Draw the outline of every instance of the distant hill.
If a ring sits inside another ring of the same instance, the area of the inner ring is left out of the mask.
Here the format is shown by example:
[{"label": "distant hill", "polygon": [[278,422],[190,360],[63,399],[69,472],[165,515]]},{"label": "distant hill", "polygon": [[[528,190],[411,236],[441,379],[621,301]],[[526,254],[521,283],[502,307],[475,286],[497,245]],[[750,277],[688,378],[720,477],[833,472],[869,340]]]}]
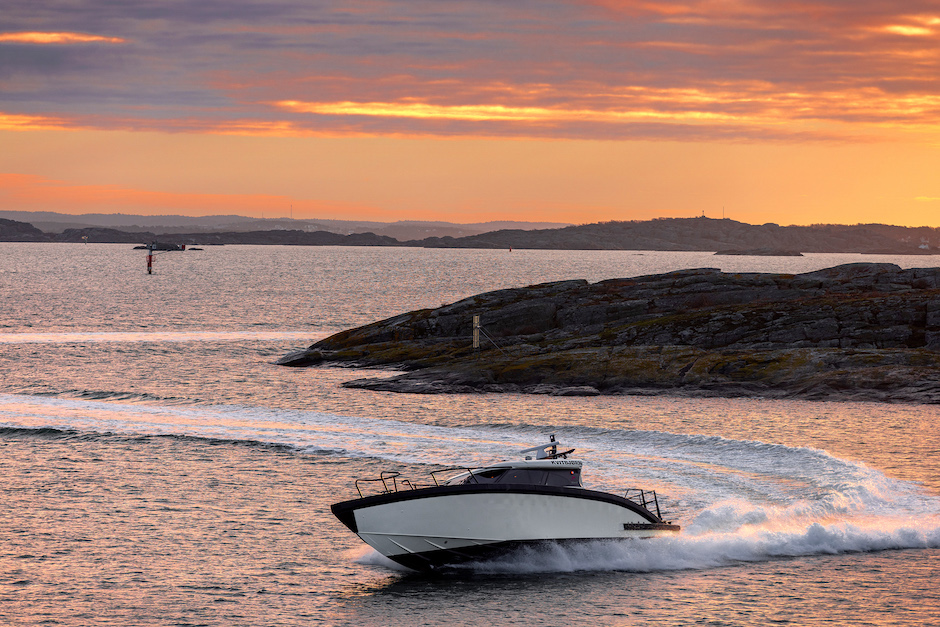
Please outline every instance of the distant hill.
[{"label": "distant hill", "polygon": [[176,215],[151,216],[120,214],[90,214],[72,215],[52,212],[0,211],[0,218],[29,223],[47,233],[62,233],[69,229],[103,228],[142,233],[180,234],[263,231],[296,231],[313,232],[322,231],[345,235],[357,233],[373,233],[401,240],[423,239],[429,237],[461,237],[504,229],[542,229],[564,227],[566,223],[506,221],[461,224],[439,221],[404,221],[390,222],[331,220],[326,219],[256,218],[234,215],[221,215],[197,217]]},{"label": "distant hill", "polygon": [[605,250],[718,251],[725,252],[763,250],[771,251],[884,254],[932,254],[940,249],[940,229],[929,227],[912,228],[878,224],[850,225],[780,226],[776,224],[751,225],[731,220],[703,218],[656,219],[648,221],[608,222],[549,229],[504,229],[461,237],[437,236],[403,241],[382,233],[371,232],[337,233],[322,230],[312,231],[297,229],[172,232],[155,229],[148,231],[126,231],[103,227],[70,228],[58,233],[42,231],[27,223],[0,219],[0,241],[149,243],[155,241],[177,244],[266,244],[299,245],[404,246],[432,248],[491,248]]},{"label": "distant hill", "polygon": [[532,231],[504,230],[459,238],[427,238],[406,244],[427,247],[614,250],[713,251],[771,249],[801,252],[838,252],[920,254],[940,249],[940,229],[925,227],[914,228],[875,224],[863,225],[836,225],[782,226],[775,224],[751,225],[727,219],[700,218],[663,218],[646,221],[607,222]]},{"label": "distant hill", "polygon": [[0,218],[0,241],[42,241],[47,236],[42,231],[30,224],[13,220],[5,219]]}]

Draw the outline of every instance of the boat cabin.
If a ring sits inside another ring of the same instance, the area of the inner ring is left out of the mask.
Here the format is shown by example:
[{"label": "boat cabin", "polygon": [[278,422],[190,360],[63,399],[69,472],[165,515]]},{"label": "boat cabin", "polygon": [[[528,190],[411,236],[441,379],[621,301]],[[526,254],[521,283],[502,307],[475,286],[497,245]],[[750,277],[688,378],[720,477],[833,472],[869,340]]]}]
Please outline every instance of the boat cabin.
[{"label": "boat cabin", "polygon": [[488,467],[464,472],[446,481],[444,485],[491,484],[542,485],[564,487],[581,487],[581,462],[574,460],[525,460],[527,461],[505,462]]}]

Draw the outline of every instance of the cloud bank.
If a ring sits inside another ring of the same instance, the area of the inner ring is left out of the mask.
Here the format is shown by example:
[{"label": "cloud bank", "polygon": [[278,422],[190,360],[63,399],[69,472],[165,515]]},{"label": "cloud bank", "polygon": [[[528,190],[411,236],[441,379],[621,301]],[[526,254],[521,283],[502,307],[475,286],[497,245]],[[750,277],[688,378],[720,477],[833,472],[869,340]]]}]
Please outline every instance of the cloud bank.
[{"label": "cloud bank", "polygon": [[940,122],[939,3],[835,0],[752,1],[517,0],[507,3],[478,0],[450,3],[427,0],[358,0],[354,2],[279,0],[262,3],[239,0],[157,3],[129,0],[118,9],[104,0],[9,1],[0,18],[0,123],[5,128],[47,124],[61,127],[299,136],[308,135],[479,136],[603,139],[764,140],[927,138],[933,141]]}]

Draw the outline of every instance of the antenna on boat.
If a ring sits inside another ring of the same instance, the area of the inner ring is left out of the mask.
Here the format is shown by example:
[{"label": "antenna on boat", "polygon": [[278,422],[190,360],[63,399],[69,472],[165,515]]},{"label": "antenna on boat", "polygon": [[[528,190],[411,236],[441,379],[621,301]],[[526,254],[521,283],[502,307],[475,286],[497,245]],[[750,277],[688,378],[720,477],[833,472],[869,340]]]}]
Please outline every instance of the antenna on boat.
[{"label": "antenna on boat", "polygon": [[536,446],[525,449],[520,452],[526,460],[531,460],[532,456],[528,454],[534,452],[536,460],[561,458],[566,459],[568,455],[574,452],[574,448],[561,452],[558,451],[558,447],[561,443],[557,441],[554,434],[551,434],[550,441],[546,444]]}]

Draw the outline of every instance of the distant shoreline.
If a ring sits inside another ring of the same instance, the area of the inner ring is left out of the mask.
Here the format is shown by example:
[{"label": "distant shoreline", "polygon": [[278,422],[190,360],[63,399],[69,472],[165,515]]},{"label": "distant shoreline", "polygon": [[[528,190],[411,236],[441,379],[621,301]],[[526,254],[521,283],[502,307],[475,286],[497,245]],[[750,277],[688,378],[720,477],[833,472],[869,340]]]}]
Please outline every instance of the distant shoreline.
[{"label": "distant shoreline", "polygon": [[60,233],[47,233],[28,223],[0,218],[0,241],[147,244],[158,242],[173,246],[228,245],[357,246],[492,249],[693,251],[727,254],[774,255],[798,256],[802,253],[840,253],[914,255],[930,255],[940,253],[940,229],[931,227],[899,227],[875,224],[846,226],[842,225],[780,226],[775,224],[751,225],[724,219],[694,218],[674,218],[644,221],[599,223],[548,229],[506,229],[460,237],[449,236],[402,240],[369,232],[345,234],[322,231],[282,230],[174,233],[132,232],[100,227],[67,229]]}]

